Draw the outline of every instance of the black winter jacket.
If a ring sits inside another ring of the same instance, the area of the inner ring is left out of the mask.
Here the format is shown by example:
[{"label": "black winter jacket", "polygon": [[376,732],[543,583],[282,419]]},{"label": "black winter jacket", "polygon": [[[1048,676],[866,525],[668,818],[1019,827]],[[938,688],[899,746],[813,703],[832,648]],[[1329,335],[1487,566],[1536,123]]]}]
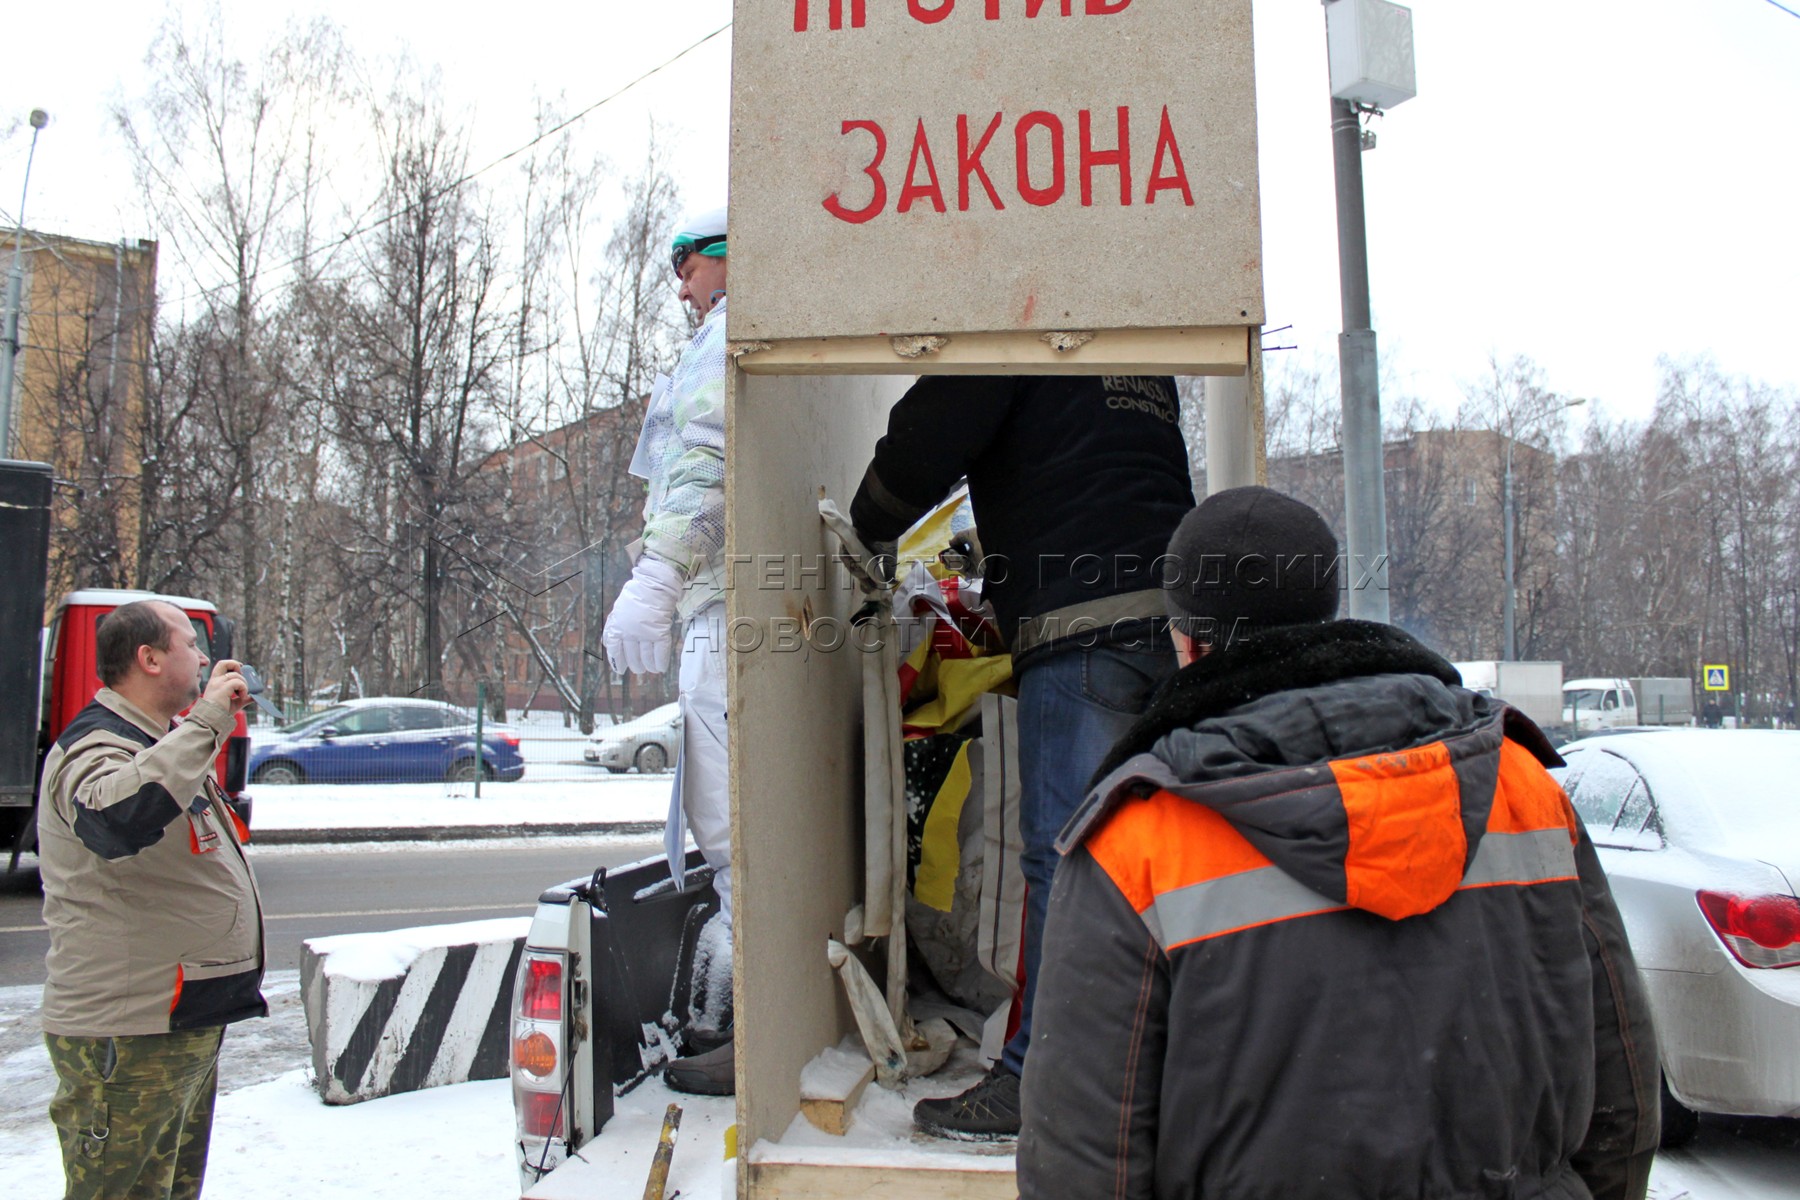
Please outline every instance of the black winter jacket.
[{"label": "black winter jacket", "polygon": [[1361,621],[1256,631],[1177,673],[1114,754],[1109,772],[1068,827],[1052,896],[1026,1076],[1018,1170],[1021,1198],[1280,1198],[1284,1200],[1643,1197],[1658,1132],[1657,1056],[1643,993],[1608,886],[1578,818],[1544,766],[1561,762],[1537,729],[1516,712],[1461,689],[1455,670],[1400,631]]},{"label": "black winter jacket", "polygon": [[1148,618],[1163,614],[1156,564],[1178,523],[1194,504],[1174,382],[1171,377],[925,377],[896,403],[851,508],[852,521],[865,540],[893,541],[966,476],[985,557],[986,595],[1015,654],[1073,630],[1056,625],[1049,638],[1020,638],[1021,622],[1077,606],[1099,615],[1102,632],[1120,615]]}]

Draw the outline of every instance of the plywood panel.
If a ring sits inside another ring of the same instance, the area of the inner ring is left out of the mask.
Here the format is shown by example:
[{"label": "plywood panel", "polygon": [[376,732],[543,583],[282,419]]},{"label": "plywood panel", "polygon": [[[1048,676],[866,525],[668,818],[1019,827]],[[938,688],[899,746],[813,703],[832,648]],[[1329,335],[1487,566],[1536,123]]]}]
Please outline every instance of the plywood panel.
[{"label": "plywood panel", "polygon": [[727,551],[732,570],[727,604],[734,854],[739,1130],[742,1145],[780,1136],[799,1109],[799,1073],[817,1053],[837,1043],[851,1027],[825,953],[827,937],[843,937],[843,921],[860,885],[861,653],[843,636],[858,600],[816,513],[821,487],[846,510],[892,404],[911,381],[902,377],[753,377],[733,372],[728,430]]},{"label": "plywood panel", "polygon": [[738,0],[734,12],[731,174],[731,337],[739,339],[1057,330],[1261,325],[1263,312],[1251,0]]}]

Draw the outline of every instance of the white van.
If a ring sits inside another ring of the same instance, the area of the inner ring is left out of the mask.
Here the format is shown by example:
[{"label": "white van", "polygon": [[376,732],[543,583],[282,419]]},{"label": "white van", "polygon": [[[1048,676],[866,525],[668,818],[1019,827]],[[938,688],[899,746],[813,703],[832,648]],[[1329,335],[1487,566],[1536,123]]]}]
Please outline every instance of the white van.
[{"label": "white van", "polygon": [[1639,724],[1637,699],[1629,681],[1623,678],[1592,677],[1565,681],[1563,689],[1564,722],[1579,734]]}]

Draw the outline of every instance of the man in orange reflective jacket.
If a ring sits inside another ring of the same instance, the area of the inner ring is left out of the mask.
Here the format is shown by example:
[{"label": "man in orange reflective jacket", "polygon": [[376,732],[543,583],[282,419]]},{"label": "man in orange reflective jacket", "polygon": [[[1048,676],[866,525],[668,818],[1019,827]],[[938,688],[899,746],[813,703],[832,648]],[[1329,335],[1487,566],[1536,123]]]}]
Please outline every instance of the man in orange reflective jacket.
[{"label": "man in orange reflective jacket", "polygon": [[1561,762],[1540,731],[1518,712],[1466,690],[1448,663],[1396,627],[1334,619],[1340,575],[1336,540],[1313,509],[1262,487],[1213,495],[1176,530],[1166,596],[1181,668],[1108,759],[1086,803],[1064,831],[1048,921],[1018,1159],[1020,1197],[1544,1197],[1619,1200],[1644,1196],[1659,1126],[1656,1052],[1646,1004],[1615,905],[1583,827],[1546,767]]}]

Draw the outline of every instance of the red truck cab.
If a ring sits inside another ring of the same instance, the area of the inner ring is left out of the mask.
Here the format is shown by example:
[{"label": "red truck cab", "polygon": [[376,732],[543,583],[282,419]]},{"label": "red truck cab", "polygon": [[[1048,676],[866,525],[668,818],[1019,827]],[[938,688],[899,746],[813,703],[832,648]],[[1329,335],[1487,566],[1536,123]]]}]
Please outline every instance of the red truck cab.
[{"label": "red truck cab", "polygon": [[[121,605],[140,600],[160,600],[182,610],[192,624],[202,652],[214,662],[231,654],[231,626],[211,602],[194,598],[123,589],[83,589],[66,594],[58,603],[43,642],[43,746],[51,746],[71,720],[90,702],[102,684],[97,674],[95,629],[100,619]],[[242,820],[248,825],[251,799],[244,793],[249,744],[246,722],[239,713],[233,731],[219,757],[216,775]]]}]

